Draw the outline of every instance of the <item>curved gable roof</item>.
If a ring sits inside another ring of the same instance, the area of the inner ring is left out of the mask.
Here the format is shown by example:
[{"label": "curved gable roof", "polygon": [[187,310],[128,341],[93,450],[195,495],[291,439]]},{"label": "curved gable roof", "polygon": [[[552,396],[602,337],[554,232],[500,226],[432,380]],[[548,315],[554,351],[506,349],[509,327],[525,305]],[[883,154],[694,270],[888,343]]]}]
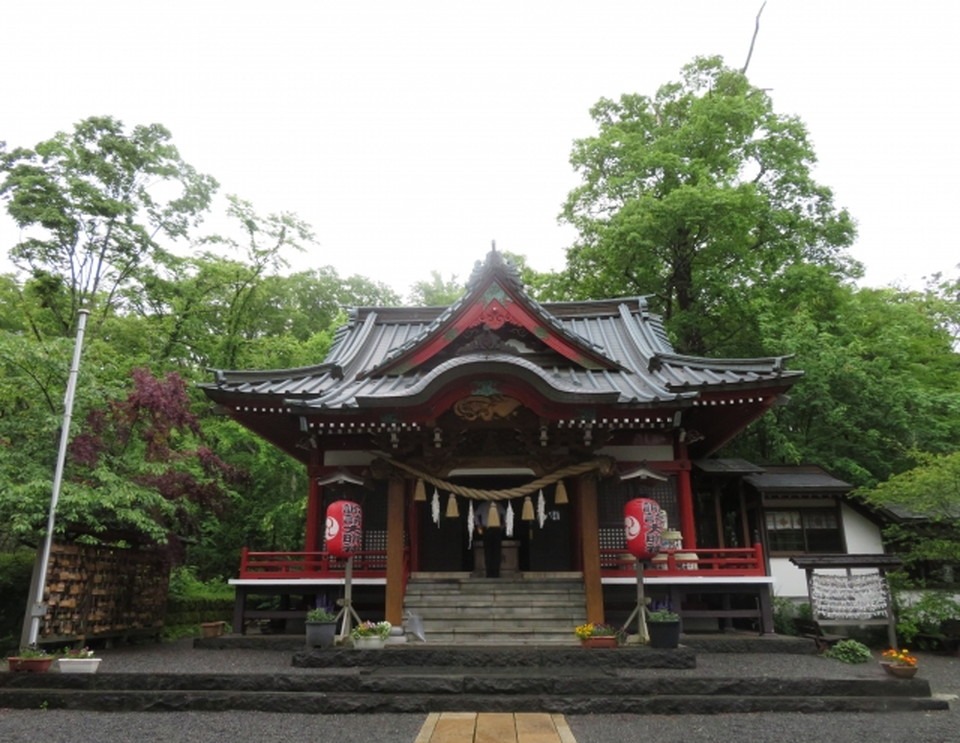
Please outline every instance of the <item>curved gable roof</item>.
[{"label": "curved gable roof", "polygon": [[495,250],[491,250],[483,263],[477,262],[462,298],[438,315],[423,332],[387,354],[379,364],[358,374],[360,378],[406,373],[433,357],[469,329],[481,326],[496,331],[507,323],[525,328],[547,346],[581,368],[617,370],[621,366],[605,354],[603,349],[563,326],[526,292],[515,269]]},{"label": "curved gable roof", "polygon": [[[596,404],[636,408],[706,404],[706,395],[752,397],[753,390],[772,389],[774,394],[791,386],[803,372],[786,370],[784,357],[756,359],[713,359],[676,354],[658,316],[651,314],[643,297],[539,304],[527,295],[515,270],[494,250],[475,269],[464,297],[450,307],[354,308],[348,324],[339,329],[323,364],[296,369],[215,372],[215,384],[202,385],[209,398],[234,405],[283,406],[284,411],[319,414],[389,407],[415,408],[450,383],[470,379],[512,378],[537,389],[543,399],[569,405]],[[465,332],[488,332],[507,322],[541,348],[518,352],[506,343],[491,347],[463,342]]]}]

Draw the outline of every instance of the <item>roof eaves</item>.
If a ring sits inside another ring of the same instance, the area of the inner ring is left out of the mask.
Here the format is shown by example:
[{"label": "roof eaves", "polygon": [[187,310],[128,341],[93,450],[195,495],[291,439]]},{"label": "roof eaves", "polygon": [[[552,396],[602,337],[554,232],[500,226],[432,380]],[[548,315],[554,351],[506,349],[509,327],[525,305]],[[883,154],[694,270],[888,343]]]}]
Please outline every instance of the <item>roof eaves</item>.
[{"label": "roof eaves", "polygon": [[294,380],[326,376],[338,379],[343,378],[343,369],[339,364],[331,363],[326,363],[318,365],[286,369],[262,370],[230,370],[210,369],[215,378],[213,384],[200,384],[200,388],[210,388],[223,389],[229,386],[235,386],[243,384],[255,384],[269,382],[289,382]]},{"label": "roof eaves", "polygon": [[495,374],[502,368],[512,376],[524,378],[539,387],[548,399],[561,402],[589,402],[595,404],[613,404],[619,401],[621,394],[616,387],[595,387],[593,391],[585,390],[581,385],[564,381],[561,376],[523,359],[508,354],[485,354],[476,356],[458,357],[446,361],[405,386],[395,394],[380,395],[358,394],[356,398],[358,405],[365,407],[377,407],[387,405],[413,404],[427,397],[440,385],[448,383],[451,378],[472,376],[478,373]]}]

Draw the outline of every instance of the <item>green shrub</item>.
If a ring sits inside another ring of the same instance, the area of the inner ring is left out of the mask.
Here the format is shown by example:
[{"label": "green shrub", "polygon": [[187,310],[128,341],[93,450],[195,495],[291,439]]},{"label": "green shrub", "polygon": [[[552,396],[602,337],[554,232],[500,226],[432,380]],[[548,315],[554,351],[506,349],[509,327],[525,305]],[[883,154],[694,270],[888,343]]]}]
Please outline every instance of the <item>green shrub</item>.
[{"label": "green shrub", "polygon": [[0,651],[10,650],[18,646],[25,613],[33,565],[36,555],[32,550],[19,550],[0,554],[0,627]]},{"label": "green shrub", "polygon": [[839,641],[823,654],[826,656],[845,663],[853,664],[869,662],[872,658],[872,654],[869,648],[861,642],[851,639]]},{"label": "green shrub", "polygon": [[796,635],[796,630],[793,621],[797,614],[796,603],[790,599],[782,597],[774,597],[773,602],[773,616],[774,630],[777,634],[784,635]]},{"label": "green shrub", "polygon": [[960,619],[960,603],[946,593],[934,591],[924,591],[914,603],[906,603],[900,594],[896,598],[896,631],[903,644],[913,647],[916,636],[921,633],[932,634],[938,633],[940,624],[944,619]]},{"label": "green shrub", "polygon": [[793,620],[798,618],[808,620],[812,619],[812,610],[808,601],[799,602],[783,597],[773,597],[773,612],[774,630],[777,634],[786,635],[797,635],[796,628]]},{"label": "green shrub", "polygon": [[181,566],[174,569],[171,573],[163,636],[168,639],[197,635],[201,631],[199,625],[204,622],[231,620],[234,602],[234,588],[220,578],[204,581],[198,579],[194,568],[190,566]]},{"label": "green shrub", "polygon": [[191,566],[178,566],[171,571],[168,595],[172,599],[184,600],[205,599],[217,600],[232,599],[234,595],[234,588],[221,578],[216,578],[206,581],[202,581],[197,578],[195,568]]}]

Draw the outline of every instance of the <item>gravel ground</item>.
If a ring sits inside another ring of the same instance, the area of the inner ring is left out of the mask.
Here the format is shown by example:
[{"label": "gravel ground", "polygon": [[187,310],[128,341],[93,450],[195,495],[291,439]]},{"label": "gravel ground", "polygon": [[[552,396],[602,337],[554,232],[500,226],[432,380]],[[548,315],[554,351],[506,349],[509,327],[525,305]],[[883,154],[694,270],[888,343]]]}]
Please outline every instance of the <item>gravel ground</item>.
[{"label": "gravel ground", "polygon": [[[878,714],[841,713],[817,714],[783,713],[661,716],[651,715],[590,715],[566,717],[578,743],[614,743],[619,741],[652,739],[658,743],[748,741],[752,743],[786,743],[828,740],[832,743],[909,740],[913,743],[960,742],[960,659],[920,653],[921,677],[929,680],[934,693],[951,698],[951,711]],[[265,743],[296,740],[334,740],[340,743],[412,743],[426,716],[418,714],[340,715],[269,714],[243,711],[220,713],[107,713],[76,711],[0,709],[0,742],[5,743],[126,743],[130,741],[189,741],[193,743]],[[315,669],[300,669],[290,666],[291,652],[253,650],[194,650],[188,640],[169,644],[128,646],[99,652],[103,672],[254,673],[316,673]],[[697,669],[636,671],[640,673],[700,676],[810,676],[826,678],[875,677],[879,671],[875,664],[851,666],[818,657],[776,654],[700,654]]]}]

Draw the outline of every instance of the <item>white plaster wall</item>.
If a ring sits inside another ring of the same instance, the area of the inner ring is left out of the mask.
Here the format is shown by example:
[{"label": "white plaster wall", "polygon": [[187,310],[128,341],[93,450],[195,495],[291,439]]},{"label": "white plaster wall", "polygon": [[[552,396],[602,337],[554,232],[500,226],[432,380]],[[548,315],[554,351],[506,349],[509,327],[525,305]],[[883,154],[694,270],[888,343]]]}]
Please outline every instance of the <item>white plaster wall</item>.
[{"label": "white plaster wall", "polygon": [[[884,550],[879,526],[845,504],[841,504],[841,513],[847,552],[851,554],[883,554]],[[773,587],[774,595],[789,598],[807,598],[806,576],[805,571],[795,566],[786,557],[770,557],[770,571],[774,580]]]},{"label": "white plaster wall", "polygon": [[843,503],[841,508],[847,551],[852,554],[883,554],[884,550],[880,527],[858,512]]},{"label": "white plaster wall", "polygon": [[789,558],[777,557],[770,557],[770,571],[773,578],[773,591],[775,596],[790,598],[807,598],[807,592],[805,572],[789,562]]}]

